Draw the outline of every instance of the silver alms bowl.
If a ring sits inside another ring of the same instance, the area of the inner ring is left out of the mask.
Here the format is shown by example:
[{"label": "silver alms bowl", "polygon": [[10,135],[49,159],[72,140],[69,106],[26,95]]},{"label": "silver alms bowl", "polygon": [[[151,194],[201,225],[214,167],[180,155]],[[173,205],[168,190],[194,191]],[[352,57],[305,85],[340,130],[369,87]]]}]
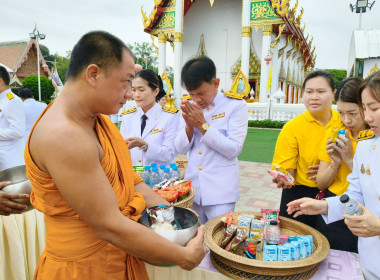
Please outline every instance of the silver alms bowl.
[{"label": "silver alms bowl", "polygon": [[[26,169],[25,165],[20,165],[22,166],[17,166],[0,171],[0,182],[9,181],[12,183],[0,190],[12,194],[30,194],[32,190],[32,185],[28,179],[26,175]],[[29,198],[24,198],[22,199],[15,199],[15,201],[26,205],[30,205],[30,201]]]},{"label": "silver alms bowl", "polygon": [[[169,230],[155,229],[151,229],[156,233],[172,242],[177,244],[181,246],[185,246],[196,234],[197,230],[200,225],[199,221],[196,215],[191,211],[187,209],[179,207],[174,206],[175,210],[175,217],[183,230],[175,230],[171,231]],[[149,224],[148,215],[145,209],[140,220],[143,224],[150,228]]]}]

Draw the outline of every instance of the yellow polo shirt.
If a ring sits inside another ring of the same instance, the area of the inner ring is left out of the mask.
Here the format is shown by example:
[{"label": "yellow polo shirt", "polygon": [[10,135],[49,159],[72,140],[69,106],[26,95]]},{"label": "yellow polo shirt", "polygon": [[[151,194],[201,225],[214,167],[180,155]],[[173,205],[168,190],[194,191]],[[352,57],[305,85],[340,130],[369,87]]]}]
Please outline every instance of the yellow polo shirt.
[{"label": "yellow polo shirt", "polygon": [[316,182],[308,179],[309,175],[307,173],[309,165],[310,166],[319,164],[319,153],[321,145],[325,146],[324,139],[325,139],[325,135],[333,126],[340,127],[341,123],[338,112],[331,110],[332,115],[328,123],[324,126],[312,116],[310,112],[307,109],[304,113],[294,118],[285,124],[278,137],[272,163],[280,165],[286,169],[295,169],[295,185],[303,185],[311,187],[317,187]]},{"label": "yellow polo shirt", "polygon": [[[339,196],[343,194],[347,189],[349,185],[347,181],[347,177],[351,172],[351,171],[344,161],[342,161],[332,184],[328,187],[328,190],[335,194]],[[326,134],[324,140],[325,145],[324,146],[322,145],[320,150],[319,157],[320,161],[328,162],[332,162],[332,160],[329,156],[326,150],[326,145],[328,138],[330,134],[331,128],[330,129]],[[348,130],[349,137],[352,143],[353,150],[353,154],[355,154],[356,149],[357,145],[357,141],[353,138],[350,130]],[[342,123],[340,127],[338,127],[340,131],[340,129],[347,129]]]}]

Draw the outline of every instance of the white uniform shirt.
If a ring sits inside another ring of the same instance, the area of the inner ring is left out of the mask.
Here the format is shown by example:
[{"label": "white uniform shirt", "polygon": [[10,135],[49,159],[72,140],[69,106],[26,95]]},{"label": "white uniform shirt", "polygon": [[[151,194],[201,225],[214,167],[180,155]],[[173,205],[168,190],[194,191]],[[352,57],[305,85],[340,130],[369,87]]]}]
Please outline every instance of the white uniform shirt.
[{"label": "white uniform shirt", "polygon": [[192,185],[195,189],[194,203],[205,206],[237,202],[239,199],[239,169],[237,156],[240,154],[246,137],[248,124],[248,112],[246,102],[243,100],[233,99],[226,97],[219,91],[214,100],[214,105],[202,111],[206,120],[211,125],[204,135],[197,129],[194,129],[194,135],[190,142],[189,141],[185,129],[185,123],[182,117],[175,143],[175,147],[178,152],[184,154],[188,153],[188,163],[184,178],[192,180]]},{"label": "white uniform shirt", "polygon": [[0,170],[3,170],[12,167],[24,164],[24,159],[23,157],[25,145],[24,139],[25,131],[25,109],[23,103],[20,98],[12,93],[10,89],[9,89],[0,93]]},{"label": "white uniform shirt", "polygon": [[[362,204],[377,217],[380,217],[380,138],[376,136],[370,139],[359,141],[357,147],[354,157],[352,173],[348,175],[347,180],[350,184],[346,193],[349,197]],[[380,253],[380,236],[372,237],[358,237],[358,250],[360,257],[360,262],[366,279],[380,279],[380,267],[379,263]],[[338,196],[325,199],[328,203],[328,215],[322,215],[327,224],[343,219],[340,207],[340,201]]]},{"label": "white uniform shirt", "polygon": [[141,117],[144,113],[140,107],[139,107],[133,112],[123,115],[120,130],[121,133],[124,138],[135,137],[141,138],[148,143],[148,150],[145,152],[136,147],[130,150],[132,162],[133,165],[149,165],[154,162],[158,165],[168,165],[172,163],[177,153],[174,147],[174,141],[177,131],[179,120],[179,113],[174,114],[164,111],[158,103],[157,103],[145,114],[148,118],[146,121],[146,125],[142,135],[141,134]]},{"label": "white uniform shirt", "polygon": [[35,122],[43,111],[47,106],[45,103],[39,102],[37,101],[33,98],[28,98],[30,99],[26,99],[23,103],[25,108],[26,122],[26,132],[24,138],[26,143],[29,136],[30,131],[32,128]]}]

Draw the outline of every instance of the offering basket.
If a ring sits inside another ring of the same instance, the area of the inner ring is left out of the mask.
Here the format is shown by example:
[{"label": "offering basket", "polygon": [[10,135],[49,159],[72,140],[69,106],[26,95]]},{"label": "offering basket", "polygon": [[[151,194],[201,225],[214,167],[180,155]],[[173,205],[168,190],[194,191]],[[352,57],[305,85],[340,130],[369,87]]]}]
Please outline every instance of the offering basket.
[{"label": "offering basket", "polygon": [[193,187],[191,187],[189,195],[184,199],[180,201],[174,203],[174,206],[178,207],[187,208],[191,208],[192,205],[194,200],[195,191]]},{"label": "offering basket", "polygon": [[[227,215],[222,215],[207,222],[205,230],[204,242],[209,247],[211,260],[217,270],[233,279],[258,279],[262,280],[271,279],[310,279],[318,268],[319,263],[323,261],[329,254],[330,246],[326,238],[316,230],[304,224],[288,218],[280,217],[281,234],[286,235],[313,235],[314,251],[309,257],[295,261],[277,261],[271,262],[262,260],[262,253],[257,253],[255,260],[243,257],[227,251],[217,245],[219,239],[223,233],[223,223],[220,218]],[[261,213],[255,212],[238,212],[241,214],[253,214],[257,219],[261,219]]]}]

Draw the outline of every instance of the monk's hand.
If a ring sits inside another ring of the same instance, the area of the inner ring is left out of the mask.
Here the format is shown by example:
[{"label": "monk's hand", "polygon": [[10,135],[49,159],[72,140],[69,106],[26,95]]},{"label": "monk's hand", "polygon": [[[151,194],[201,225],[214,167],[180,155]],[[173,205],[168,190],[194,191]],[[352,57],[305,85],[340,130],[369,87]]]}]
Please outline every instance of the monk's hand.
[{"label": "monk's hand", "polygon": [[202,131],[202,125],[207,122],[206,121],[204,117],[202,109],[195,103],[191,103],[187,100],[182,100],[181,104],[182,114],[186,123],[187,126],[196,128],[201,131]]},{"label": "monk's hand", "polygon": [[186,252],[184,256],[186,261],[180,264],[181,268],[185,269],[186,270],[191,270],[199,265],[200,263],[203,259],[206,253],[206,249],[203,243],[204,241],[204,236],[205,228],[203,224],[202,226],[198,228],[198,231],[196,236],[191,240],[189,242],[185,248]]},{"label": "monk's hand", "polygon": [[328,205],[327,201],[323,200],[317,200],[310,198],[305,197],[303,198],[292,201],[287,204],[287,213],[290,215],[294,213],[293,217],[297,217],[301,215],[312,215],[323,214],[327,214],[328,210]]},{"label": "monk's hand", "polygon": [[342,215],[345,219],[344,221],[353,234],[360,237],[365,237],[380,236],[380,218],[376,216],[371,212],[367,208],[361,204],[358,206],[363,210],[363,214],[359,216],[353,215]]},{"label": "monk's hand", "polygon": [[140,138],[136,137],[130,137],[125,139],[127,145],[129,149],[132,149],[136,147],[141,148],[144,144],[145,146],[146,142]]},{"label": "monk's hand", "polygon": [[306,173],[309,177],[310,180],[314,180],[315,182],[317,174],[318,173],[319,165],[313,165],[308,167],[308,171]]},{"label": "monk's hand", "polygon": [[[0,215],[8,216],[11,214],[21,214],[23,211],[27,209],[27,206],[23,204],[13,201],[13,199],[27,198],[30,196],[27,194],[11,194],[1,191],[0,192]],[[0,182],[0,190],[11,183],[11,182],[7,181],[9,182]]]}]

